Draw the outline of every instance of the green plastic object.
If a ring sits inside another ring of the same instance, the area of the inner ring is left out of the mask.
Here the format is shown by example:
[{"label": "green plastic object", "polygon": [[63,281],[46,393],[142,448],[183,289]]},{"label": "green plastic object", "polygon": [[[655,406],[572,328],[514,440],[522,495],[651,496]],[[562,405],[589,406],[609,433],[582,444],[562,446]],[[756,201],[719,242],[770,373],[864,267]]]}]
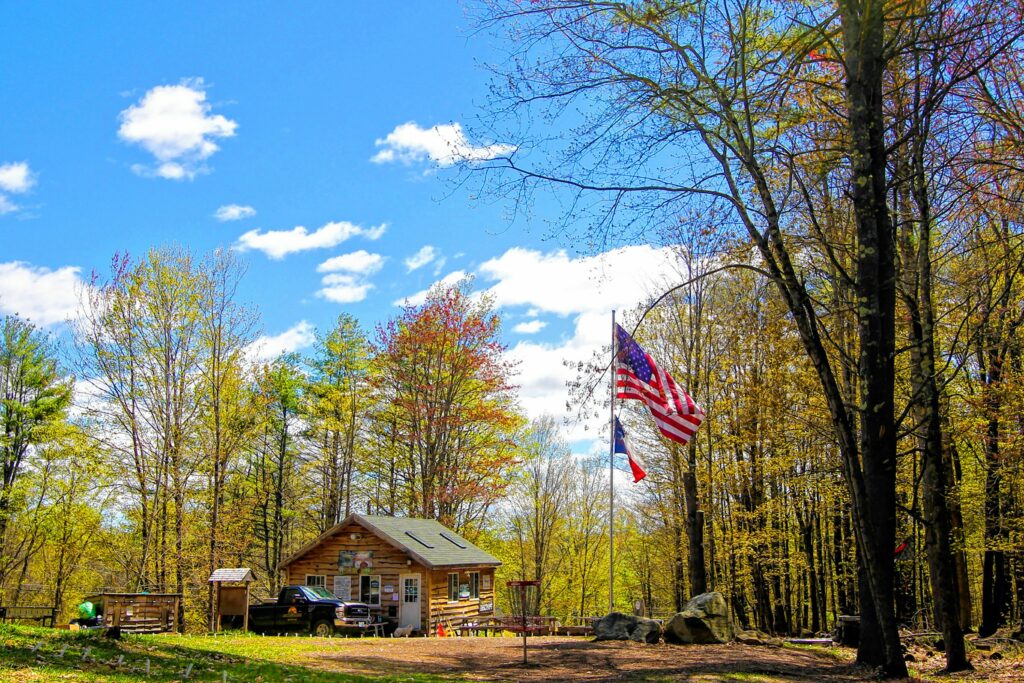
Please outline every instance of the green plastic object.
[{"label": "green plastic object", "polygon": [[84,620],[88,619],[92,619],[96,617],[95,605],[89,601],[85,601],[78,606],[78,610],[79,618]]}]

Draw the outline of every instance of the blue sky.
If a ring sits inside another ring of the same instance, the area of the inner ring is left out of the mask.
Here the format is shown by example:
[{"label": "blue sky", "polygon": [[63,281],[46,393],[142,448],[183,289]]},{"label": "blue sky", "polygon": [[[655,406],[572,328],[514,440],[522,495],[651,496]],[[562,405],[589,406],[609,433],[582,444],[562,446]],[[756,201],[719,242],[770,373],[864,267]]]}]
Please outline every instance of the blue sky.
[{"label": "blue sky", "polygon": [[[342,310],[358,317],[367,329],[396,312],[395,301],[416,297],[434,282],[467,273],[493,294],[505,318],[505,339],[521,368],[522,401],[529,414],[561,413],[566,397],[561,359],[581,359],[608,337],[611,309],[632,306],[673,279],[674,265],[669,252],[646,245],[627,246],[608,254],[577,254],[570,245],[545,240],[547,216],[542,203],[535,219],[507,223],[508,204],[480,201],[454,183],[450,149],[480,160],[508,150],[502,140],[472,139],[469,134],[487,98],[488,72],[481,65],[501,60],[501,45],[490,35],[475,33],[459,2],[377,2],[366,3],[102,3],[5,3],[0,33],[0,313],[19,313],[58,333],[74,313],[76,290],[94,269],[104,273],[114,252],[142,253],[154,246],[177,243],[200,253],[222,246],[240,250],[250,267],[241,295],[260,309],[264,353],[308,348],[314,328],[326,329]],[[588,435],[574,427],[571,436],[586,445]]]}]

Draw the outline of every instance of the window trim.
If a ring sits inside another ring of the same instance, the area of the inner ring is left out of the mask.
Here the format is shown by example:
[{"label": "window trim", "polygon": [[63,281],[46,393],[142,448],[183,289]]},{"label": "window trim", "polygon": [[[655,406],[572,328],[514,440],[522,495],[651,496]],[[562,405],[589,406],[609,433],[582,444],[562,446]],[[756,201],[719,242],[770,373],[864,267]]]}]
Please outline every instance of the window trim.
[{"label": "window trim", "polygon": [[[306,574],[303,585],[313,587],[320,587],[326,589],[326,574]],[[310,578],[320,578],[321,583],[317,584],[313,584],[309,583]]]},{"label": "window trim", "polygon": [[[459,602],[459,572],[448,572],[448,602],[451,603]],[[452,577],[455,577],[453,584]]]}]

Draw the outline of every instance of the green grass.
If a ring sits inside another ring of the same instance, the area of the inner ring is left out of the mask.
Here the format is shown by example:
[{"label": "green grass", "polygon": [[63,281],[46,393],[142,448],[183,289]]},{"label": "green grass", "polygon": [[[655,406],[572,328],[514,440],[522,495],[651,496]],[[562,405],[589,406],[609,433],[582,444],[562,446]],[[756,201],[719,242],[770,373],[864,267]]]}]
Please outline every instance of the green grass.
[{"label": "green grass", "polygon": [[[443,679],[433,675],[383,673],[379,675],[354,675],[328,672],[299,664],[305,654],[337,646],[337,642],[305,637],[262,637],[247,635],[189,637],[173,635],[125,636],[119,642],[105,638],[98,632],[73,632],[42,628],[0,624],[0,681],[6,682],[139,683],[150,681],[183,681],[186,668],[192,664],[189,680],[207,683],[226,681],[253,683],[323,683],[383,681],[399,681],[411,683],[434,683]],[[119,657],[123,657],[122,666],[113,666]],[[144,670],[147,658],[149,662],[149,674]],[[90,657],[82,659],[87,647]]]},{"label": "green grass", "polygon": [[785,649],[790,649],[800,651],[811,652],[823,655],[840,662],[849,662],[848,654],[851,650],[845,650],[837,646],[817,645],[796,644],[784,642],[782,646]]}]

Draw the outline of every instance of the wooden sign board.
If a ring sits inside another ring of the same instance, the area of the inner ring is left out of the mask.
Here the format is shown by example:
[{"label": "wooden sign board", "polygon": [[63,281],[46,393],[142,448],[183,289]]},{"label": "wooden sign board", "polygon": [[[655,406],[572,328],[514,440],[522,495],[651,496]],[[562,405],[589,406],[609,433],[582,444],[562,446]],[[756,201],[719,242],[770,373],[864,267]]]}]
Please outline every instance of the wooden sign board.
[{"label": "wooden sign board", "polygon": [[244,586],[220,586],[220,614],[224,616],[244,616],[248,610],[247,597],[247,588]]}]

